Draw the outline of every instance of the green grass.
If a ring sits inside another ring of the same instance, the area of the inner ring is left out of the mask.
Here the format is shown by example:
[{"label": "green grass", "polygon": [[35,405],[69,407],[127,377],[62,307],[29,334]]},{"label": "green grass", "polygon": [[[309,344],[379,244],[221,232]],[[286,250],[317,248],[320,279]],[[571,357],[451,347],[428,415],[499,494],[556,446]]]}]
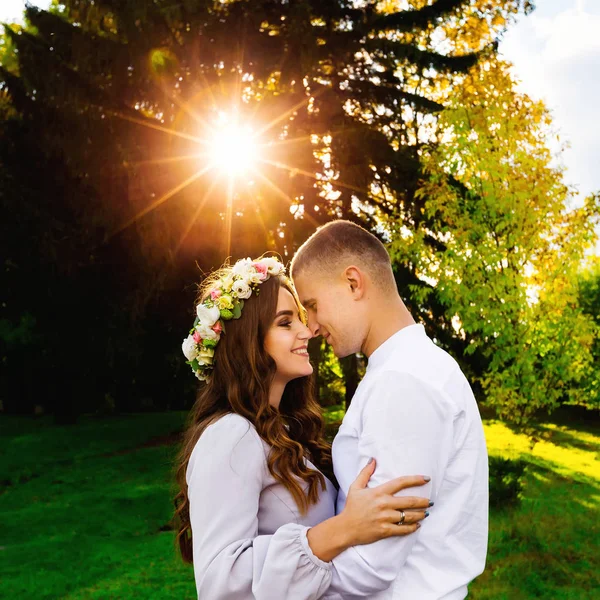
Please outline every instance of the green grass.
[{"label": "green grass", "polygon": [[[165,413],[98,419],[85,418],[75,427],[54,427],[49,420],[0,417],[0,597],[15,600],[29,598],[103,599],[112,598],[171,599],[196,598],[192,569],[182,564],[174,550],[172,531],[159,531],[171,518],[171,469],[175,446],[145,444],[152,439],[178,430],[184,421],[184,413]],[[523,501],[518,508],[491,513],[488,563],[485,573],[472,584],[469,597],[478,600],[516,600],[535,597],[559,600],[583,600],[600,597],[600,534],[598,523],[600,496],[600,435],[592,430],[550,425],[542,427],[543,440],[530,449],[527,438],[515,434],[498,422],[487,422],[486,433],[490,454],[526,458],[528,465]],[[333,431],[343,415],[342,407],[333,407],[325,413],[329,431]]]},{"label": "green grass", "polygon": [[174,452],[174,446],[142,447],[132,452],[121,452],[138,447],[156,436],[164,435],[181,428],[184,416],[181,412],[122,417],[99,420],[86,419],[74,427],[52,427],[49,422],[3,417],[0,421],[3,449],[0,455],[0,480],[4,480],[0,503],[0,597],[12,600],[29,598],[104,599],[108,598],[173,599],[195,598],[193,571],[178,560],[174,550],[173,533],[159,531],[171,518],[171,468]]},{"label": "green grass", "polygon": [[526,483],[523,500],[518,508],[491,512],[489,550],[486,570],[470,587],[470,597],[476,600],[515,600],[537,598],[560,600],[590,600],[600,598],[600,460],[600,435],[586,428],[582,430],[556,425],[544,425],[539,430],[545,439],[536,443],[532,450],[527,438],[516,434],[500,423],[491,421],[485,424],[486,438],[490,455],[525,459],[528,463]]}]

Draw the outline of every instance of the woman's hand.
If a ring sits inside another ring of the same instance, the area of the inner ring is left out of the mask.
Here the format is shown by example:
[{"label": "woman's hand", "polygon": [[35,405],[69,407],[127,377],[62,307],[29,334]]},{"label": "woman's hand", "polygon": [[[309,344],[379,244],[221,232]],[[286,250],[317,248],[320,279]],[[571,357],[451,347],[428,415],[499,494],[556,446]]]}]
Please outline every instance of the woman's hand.
[{"label": "woman's hand", "polygon": [[[431,504],[428,498],[407,496],[396,497],[392,495],[403,489],[424,485],[430,479],[421,475],[400,477],[373,488],[367,488],[368,482],[375,469],[375,460],[371,460],[361,471],[349,489],[345,506],[339,517],[343,522],[349,537],[349,545],[368,544],[388,537],[406,535],[415,532],[420,526],[419,522],[428,516],[426,510]],[[402,520],[402,510],[405,515]],[[403,525],[398,523],[403,520]]]},{"label": "woman's hand", "polygon": [[[351,546],[371,543],[387,537],[410,534],[418,529],[420,521],[427,516],[425,509],[432,505],[427,498],[417,497],[393,497],[394,493],[406,488],[423,485],[429,481],[429,477],[419,476],[400,477],[374,488],[367,488],[368,482],[375,469],[374,459],[361,471],[349,490],[345,507],[341,513],[307,530],[307,541],[314,555],[327,563]],[[405,514],[403,525],[398,524],[402,519],[402,510]]]}]

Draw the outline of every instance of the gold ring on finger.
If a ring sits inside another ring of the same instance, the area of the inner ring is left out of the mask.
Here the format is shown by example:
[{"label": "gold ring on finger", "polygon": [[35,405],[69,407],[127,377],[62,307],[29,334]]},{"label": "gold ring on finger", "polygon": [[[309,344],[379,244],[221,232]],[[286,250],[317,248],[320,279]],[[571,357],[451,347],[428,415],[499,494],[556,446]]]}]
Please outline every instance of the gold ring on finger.
[{"label": "gold ring on finger", "polygon": [[404,524],[406,515],[404,510],[400,510],[401,515],[401,519],[400,520],[397,524],[399,525],[403,525]]}]

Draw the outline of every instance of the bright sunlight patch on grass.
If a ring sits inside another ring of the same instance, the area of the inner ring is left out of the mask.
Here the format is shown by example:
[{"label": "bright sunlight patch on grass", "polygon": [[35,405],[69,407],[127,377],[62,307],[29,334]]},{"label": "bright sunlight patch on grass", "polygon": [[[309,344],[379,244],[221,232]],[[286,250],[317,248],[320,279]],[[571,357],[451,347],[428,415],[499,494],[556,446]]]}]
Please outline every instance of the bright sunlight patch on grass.
[{"label": "bright sunlight patch on grass", "polygon": [[491,512],[488,559],[486,570],[470,587],[470,598],[477,600],[516,600],[534,598],[545,598],[555,600],[591,600],[597,598],[600,587],[600,530],[598,525],[600,513],[600,464],[598,460],[600,445],[600,435],[563,426],[547,425],[540,426],[540,435],[544,438],[532,447],[527,436],[517,434],[501,423],[492,421],[484,425],[490,455],[525,459],[528,463],[524,496],[520,506],[514,509]]},{"label": "bright sunlight patch on grass", "polygon": [[485,427],[487,444],[489,453],[503,456],[509,458],[526,458],[531,462],[538,465],[551,467],[555,472],[567,476],[578,473],[600,482],[600,462],[598,458],[600,451],[600,440],[596,434],[580,431],[575,432],[567,427],[551,424],[542,426],[540,433],[546,438],[539,441],[531,448],[529,440],[525,436],[517,434],[501,423],[492,421],[487,423]]}]

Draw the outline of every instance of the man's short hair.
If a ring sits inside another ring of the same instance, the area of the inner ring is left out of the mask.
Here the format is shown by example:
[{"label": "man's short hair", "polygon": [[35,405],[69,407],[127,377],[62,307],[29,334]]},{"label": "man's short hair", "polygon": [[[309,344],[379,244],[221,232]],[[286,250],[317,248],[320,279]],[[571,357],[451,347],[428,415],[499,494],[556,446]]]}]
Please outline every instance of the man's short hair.
[{"label": "man's short hair", "polygon": [[385,247],[379,239],[362,227],[350,221],[344,220],[336,220],[319,227],[298,250],[291,261],[290,273],[292,278],[297,277],[303,272],[308,271],[325,275],[331,274],[352,264],[361,267],[367,271],[372,279],[380,288],[385,290],[396,289],[390,258]]}]

